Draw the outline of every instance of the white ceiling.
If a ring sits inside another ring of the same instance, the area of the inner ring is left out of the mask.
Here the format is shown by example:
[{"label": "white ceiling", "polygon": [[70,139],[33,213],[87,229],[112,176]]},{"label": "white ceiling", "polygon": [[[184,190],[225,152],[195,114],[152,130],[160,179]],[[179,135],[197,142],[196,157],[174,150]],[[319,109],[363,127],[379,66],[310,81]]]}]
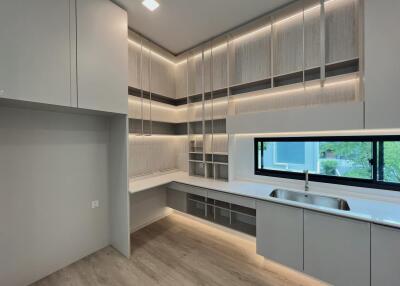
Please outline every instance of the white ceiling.
[{"label": "white ceiling", "polygon": [[113,0],[118,4],[128,10],[129,23],[129,27],[161,46],[173,53],[178,54],[200,43],[205,41],[279,7],[294,0],[158,0],[161,6],[152,13],[141,4],[142,0]]}]

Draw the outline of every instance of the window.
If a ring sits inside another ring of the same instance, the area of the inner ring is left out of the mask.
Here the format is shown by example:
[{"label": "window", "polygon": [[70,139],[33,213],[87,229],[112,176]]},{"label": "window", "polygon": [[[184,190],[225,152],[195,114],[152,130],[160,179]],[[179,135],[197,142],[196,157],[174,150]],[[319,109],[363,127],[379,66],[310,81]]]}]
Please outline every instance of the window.
[{"label": "window", "polygon": [[382,136],[376,137],[368,136],[356,137],[317,137],[295,138],[255,138],[255,174],[260,175],[299,179],[304,179],[304,170],[308,170],[310,174],[310,180],[331,183],[396,190],[400,190],[400,136]]}]

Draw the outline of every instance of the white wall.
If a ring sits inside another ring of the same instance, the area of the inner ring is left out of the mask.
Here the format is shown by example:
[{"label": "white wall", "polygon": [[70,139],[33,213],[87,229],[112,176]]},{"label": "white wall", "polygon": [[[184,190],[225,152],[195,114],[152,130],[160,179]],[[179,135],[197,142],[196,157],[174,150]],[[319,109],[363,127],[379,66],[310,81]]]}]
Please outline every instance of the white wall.
[{"label": "white wall", "polygon": [[[105,117],[0,107],[0,284],[9,286],[29,284],[91,253],[108,245],[110,240],[108,176],[109,150],[109,120]],[[91,209],[91,200],[99,200],[100,208]]]}]

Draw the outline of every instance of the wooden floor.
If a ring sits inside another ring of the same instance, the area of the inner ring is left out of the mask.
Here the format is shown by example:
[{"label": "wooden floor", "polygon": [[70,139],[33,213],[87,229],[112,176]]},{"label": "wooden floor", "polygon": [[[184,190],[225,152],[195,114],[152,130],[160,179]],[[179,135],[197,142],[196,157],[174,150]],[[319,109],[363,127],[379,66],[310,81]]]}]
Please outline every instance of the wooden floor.
[{"label": "wooden floor", "polygon": [[37,286],[60,285],[88,286],[93,285],[106,285],[110,286],[129,285],[169,285],[173,286],[184,285],[222,285],[226,286],[243,285],[324,285],[308,277],[268,261],[255,254],[255,243],[204,224],[181,215],[173,214],[168,217],[142,229],[132,235],[132,255],[130,259],[125,258],[112,248],[108,247],[73,264],[47,277],[33,285]]}]

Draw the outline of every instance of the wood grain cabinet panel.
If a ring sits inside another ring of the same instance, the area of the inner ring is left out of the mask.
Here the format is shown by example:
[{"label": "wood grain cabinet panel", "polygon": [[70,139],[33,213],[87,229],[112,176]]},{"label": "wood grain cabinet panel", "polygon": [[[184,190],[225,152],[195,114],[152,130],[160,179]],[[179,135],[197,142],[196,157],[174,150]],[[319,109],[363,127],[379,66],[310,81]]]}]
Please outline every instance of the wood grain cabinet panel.
[{"label": "wood grain cabinet panel", "polygon": [[269,78],[271,74],[271,27],[269,24],[251,33],[240,36],[232,40],[229,45],[230,71],[230,85],[236,85],[253,82]]},{"label": "wood grain cabinet panel", "polygon": [[128,46],[127,13],[109,0],[77,0],[77,63],[78,78],[78,107],[86,109],[127,114],[128,106],[128,97],[127,93],[128,79]]},{"label": "wood grain cabinet panel", "polygon": [[187,64],[186,60],[184,60],[180,62],[175,66],[176,86],[176,98],[178,99],[187,97]]},{"label": "wood grain cabinet panel", "polygon": [[320,23],[321,19],[320,14],[321,8],[319,4],[321,2],[317,0],[308,0],[308,3],[305,4],[304,11],[304,68],[307,69],[313,68],[320,67],[321,63],[321,27]]},{"label": "wood grain cabinet panel", "polygon": [[341,0],[329,1],[325,0],[325,27],[326,63],[335,63],[341,61],[353,59],[358,57],[359,20],[358,15],[358,0]]},{"label": "wood grain cabinet panel", "polygon": [[140,89],[141,87],[140,79],[141,73],[141,39],[133,33],[130,32],[129,35],[128,58],[128,68],[129,72],[128,79],[128,85],[135,88]]},{"label": "wood grain cabinet panel", "polygon": [[337,286],[361,286],[370,285],[370,225],[369,223],[307,210],[304,210],[304,272],[310,275]]},{"label": "wood grain cabinet panel", "polygon": [[294,72],[302,71],[303,67],[303,17],[302,12],[293,16],[281,19],[279,18],[273,23],[273,34],[274,38],[273,42],[274,52],[274,75],[282,75]]},{"label": "wood grain cabinet panel", "polygon": [[201,94],[203,91],[203,56],[201,52],[200,53],[189,57],[188,62],[188,91],[189,95]]},{"label": "wood grain cabinet panel", "polygon": [[214,91],[219,89],[226,88],[228,84],[227,81],[227,43],[226,43],[219,45],[212,48],[212,70],[213,78],[212,87]]},{"label": "wood grain cabinet panel", "polygon": [[152,92],[171,98],[175,98],[175,71],[174,64],[166,59],[161,57],[156,54],[152,52],[151,59],[151,78]]},{"label": "wood grain cabinet panel", "polygon": [[32,1],[18,0],[2,0],[0,4],[0,37],[1,41],[0,56],[0,98],[4,98],[65,106],[76,106],[76,94],[71,87],[71,75],[73,71],[71,55],[73,53],[69,36],[74,37],[70,11],[74,13],[74,1],[66,0],[55,1],[51,0],[36,0]]}]

